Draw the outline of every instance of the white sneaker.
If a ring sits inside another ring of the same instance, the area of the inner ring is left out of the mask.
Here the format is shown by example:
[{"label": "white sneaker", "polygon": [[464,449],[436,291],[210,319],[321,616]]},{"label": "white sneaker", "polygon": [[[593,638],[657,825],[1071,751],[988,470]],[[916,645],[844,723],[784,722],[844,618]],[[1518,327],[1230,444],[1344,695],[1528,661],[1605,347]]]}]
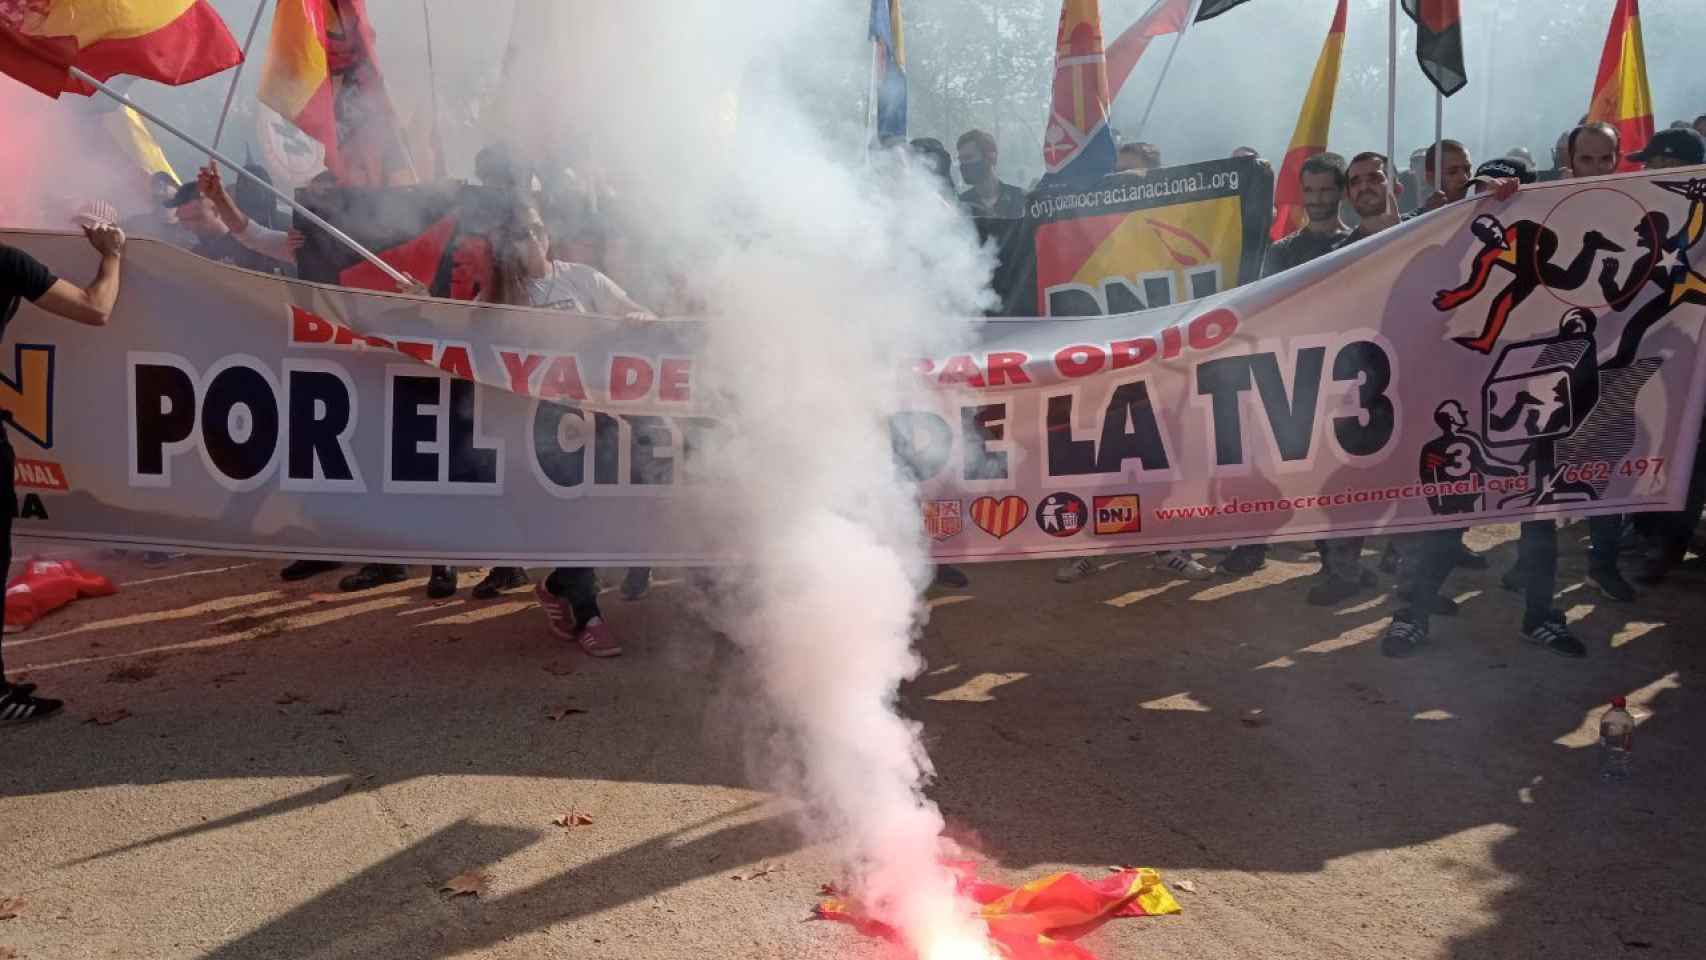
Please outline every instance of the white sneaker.
[{"label": "white sneaker", "polygon": [[1156,565],[1184,579],[1196,581],[1206,581],[1214,578],[1214,572],[1184,551],[1169,551],[1155,555]]},{"label": "white sneaker", "polygon": [[1097,571],[1090,557],[1079,557],[1068,561],[1058,568],[1055,577],[1057,583],[1071,583],[1083,579]]}]

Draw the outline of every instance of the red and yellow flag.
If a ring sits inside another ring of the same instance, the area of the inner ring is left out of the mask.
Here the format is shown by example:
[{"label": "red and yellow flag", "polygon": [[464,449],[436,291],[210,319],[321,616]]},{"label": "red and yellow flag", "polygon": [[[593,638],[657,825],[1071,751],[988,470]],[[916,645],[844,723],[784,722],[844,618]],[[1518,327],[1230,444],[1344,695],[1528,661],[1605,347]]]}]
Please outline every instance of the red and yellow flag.
[{"label": "red and yellow flag", "polygon": [[[974,864],[961,862],[946,864],[956,873],[958,893],[977,906],[977,915],[986,925],[989,943],[1010,960],[1094,960],[1093,955],[1074,942],[1112,919],[1161,916],[1182,912],[1178,903],[1162,883],[1158,872],[1150,868],[1126,868],[1095,881],[1068,872],[1056,873],[1015,888],[980,881]],[[850,924],[866,935],[899,942],[898,932],[864,914],[833,887],[824,888],[830,897],[817,905],[816,917]]]},{"label": "red and yellow flag", "polygon": [[279,0],[259,89],[260,100],[325,146],[325,165],[345,186],[378,186],[405,182],[396,175],[408,165],[398,123],[378,68],[374,34],[362,0]]},{"label": "red and yellow flag", "polygon": [[94,89],[68,75],[73,65],[103,82],[123,73],[174,86],[198,80],[236,65],[243,55],[219,14],[204,0],[0,0],[0,71],[56,99],[63,91],[91,95]]},{"label": "red and yellow flag", "polygon": [[1293,136],[1275,185],[1276,216],[1269,236],[1276,241],[1301,228],[1305,222],[1300,181],[1301,167],[1309,157],[1325,152],[1341,63],[1347,12],[1347,0],[1339,0],[1335,16],[1315,69]]},{"label": "red and yellow flag", "polygon": [[[1622,152],[1626,155],[1644,149],[1654,132],[1653,110],[1647,75],[1637,0],[1618,0],[1612,19],[1595,82],[1593,97],[1587,116],[1588,121],[1609,123],[1619,130]],[[1623,171],[1640,169],[1640,164],[1624,160],[1620,166]]]}]

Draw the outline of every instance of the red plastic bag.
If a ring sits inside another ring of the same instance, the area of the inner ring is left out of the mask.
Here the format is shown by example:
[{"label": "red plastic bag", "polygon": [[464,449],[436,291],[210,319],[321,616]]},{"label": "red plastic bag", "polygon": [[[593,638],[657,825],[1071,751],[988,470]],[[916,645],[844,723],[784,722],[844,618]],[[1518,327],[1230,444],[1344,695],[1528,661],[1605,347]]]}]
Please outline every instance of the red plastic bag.
[{"label": "red plastic bag", "polygon": [[117,593],[117,587],[106,577],[83,570],[74,561],[32,559],[26,565],[24,572],[10,582],[6,589],[4,619],[6,630],[25,630],[41,617],[81,597],[99,597]]}]

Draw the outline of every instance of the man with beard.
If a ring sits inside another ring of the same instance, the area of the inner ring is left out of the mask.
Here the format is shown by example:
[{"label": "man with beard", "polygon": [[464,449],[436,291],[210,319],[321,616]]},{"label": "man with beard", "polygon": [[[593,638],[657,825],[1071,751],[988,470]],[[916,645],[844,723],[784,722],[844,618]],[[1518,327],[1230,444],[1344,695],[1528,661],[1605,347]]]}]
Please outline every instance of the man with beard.
[{"label": "man with beard", "polygon": [[[1272,244],[1264,258],[1262,276],[1268,277],[1300,265],[1336,249],[1352,233],[1339,216],[1348,177],[1345,161],[1338,154],[1322,153],[1308,158],[1300,169],[1299,177],[1302,197],[1308,221],[1304,227]],[[1247,575],[1265,567],[1267,551],[1266,544],[1248,544],[1235,547],[1219,564],[1220,572],[1232,576]],[[1344,584],[1334,579],[1329,559],[1330,545],[1322,544],[1322,560],[1328,580],[1309,591],[1309,602],[1329,605],[1347,595]],[[1361,589],[1362,575],[1350,570],[1352,594]]]}]

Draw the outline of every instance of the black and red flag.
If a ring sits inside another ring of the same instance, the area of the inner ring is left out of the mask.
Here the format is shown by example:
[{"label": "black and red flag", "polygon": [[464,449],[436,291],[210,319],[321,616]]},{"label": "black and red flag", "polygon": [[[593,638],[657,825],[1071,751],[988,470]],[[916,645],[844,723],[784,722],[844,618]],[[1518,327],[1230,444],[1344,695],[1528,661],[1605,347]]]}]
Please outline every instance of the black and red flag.
[{"label": "black and red flag", "polygon": [[1248,1],[1249,0],[1202,0],[1199,7],[1198,12],[1193,22],[1202,22],[1218,16]]},{"label": "black and red flag", "polygon": [[1404,10],[1417,24],[1417,57],[1423,71],[1442,95],[1449,97],[1467,84],[1462,41],[1459,0],[1403,0]]},{"label": "black and red flag", "polygon": [[[299,201],[397,269],[426,283],[432,296],[462,300],[484,299],[491,294],[494,263],[492,242],[510,199],[502,190],[447,182],[413,187],[387,188],[341,188],[298,191]],[[392,291],[397,287],[391,279],[343,243],[298,215],[293,226],[307,237],[297,259],[301,279],[358,288]]]}]

